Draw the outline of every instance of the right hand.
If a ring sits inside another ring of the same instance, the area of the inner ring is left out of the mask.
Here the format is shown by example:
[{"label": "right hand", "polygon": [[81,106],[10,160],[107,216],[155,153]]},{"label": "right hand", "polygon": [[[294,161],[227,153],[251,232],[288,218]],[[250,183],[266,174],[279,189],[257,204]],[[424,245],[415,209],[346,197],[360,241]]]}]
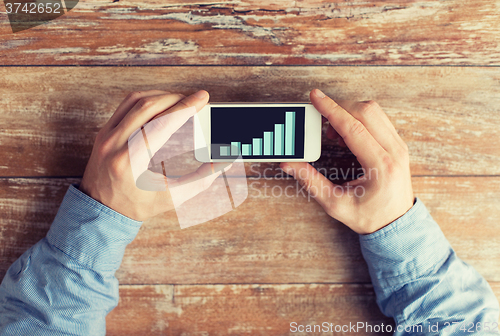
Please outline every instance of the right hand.
[{"label": "right hand", "polygon": [[357,158],[365,173],[364,177],[339,185],[335,185],[308,163],[302,162],[281,163],[280,167],[286,172],[298,180],[324,209],[329,215],[343,223],[359,234],[370,234],[389,224],[406,213],[414,205],[414,197],[411,182],[408,148],[397,132],[387,116],[375,102],[334,101],[317,89],[312,91],[310,95],[311,101],[315,107],[330,123],[327,135],[331,138],[339,137],[341,142],[348,146],[351,151]]}]

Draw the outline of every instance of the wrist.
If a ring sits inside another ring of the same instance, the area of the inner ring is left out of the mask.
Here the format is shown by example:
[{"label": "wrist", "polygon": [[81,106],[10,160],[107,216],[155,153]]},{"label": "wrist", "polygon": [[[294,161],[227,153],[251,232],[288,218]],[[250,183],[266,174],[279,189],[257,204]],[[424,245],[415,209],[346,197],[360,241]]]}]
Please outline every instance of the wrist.
[{"label": "wrist", "polygon": [[[436,222],[432,218],[422,201],[416,198],[411,209],[402,216],[390,224],[371,234],[359,235],[361,250],[370,270],[372,281],[377,282],[379,287],[393,286],[402,281],[416,278],[448,255],[451,248]],[[421,265],[417,269],[416,265]]]},{"label": "wrist", "polygon": [[374,233],[390,225],[398,220],[404,216],[412,209],[416,202],[416,198],[414,197],[413,196],[413,201],[403,209],[405,209],[402,213],[398,214],[396,214],[396,217],[392,217],[392,219],[388,221],[385,221],[386,224],[381,225],[379,224],[374,227],[374,229],[370,230],[366,233],[361,233],[365,235]]},{"label": "wrist", "polygon": [[83,179],[79,185],[75,185],[76,188],[80,191],[93,199],[98,202],[104,205],[105,205],[94,192],[92,192],[91,188],[85,181],[85,179]]},{"label": "wrist", "polygon": [[48,242],[81,264],[98,271],[115,271],[119,267],[125,246],[135,238],[141,226],[142,222],[131,219],[100,203],[79,190],[79,185],[73,184],[69,188],[47,235]]}]

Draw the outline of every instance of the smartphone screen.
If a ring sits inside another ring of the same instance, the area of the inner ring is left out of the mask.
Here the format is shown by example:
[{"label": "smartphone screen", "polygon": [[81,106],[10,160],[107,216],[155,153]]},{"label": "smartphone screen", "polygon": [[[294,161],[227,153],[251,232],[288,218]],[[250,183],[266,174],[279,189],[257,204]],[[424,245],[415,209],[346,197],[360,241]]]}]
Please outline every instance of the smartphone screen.
[{"label": "smartphone screen", "polygon": [[285,159],[289,158],[304,159],[305,127],[305,107],[269,107],[211,107],[210,114],[211,159],[234,159],[241,155],[243,159]]}]

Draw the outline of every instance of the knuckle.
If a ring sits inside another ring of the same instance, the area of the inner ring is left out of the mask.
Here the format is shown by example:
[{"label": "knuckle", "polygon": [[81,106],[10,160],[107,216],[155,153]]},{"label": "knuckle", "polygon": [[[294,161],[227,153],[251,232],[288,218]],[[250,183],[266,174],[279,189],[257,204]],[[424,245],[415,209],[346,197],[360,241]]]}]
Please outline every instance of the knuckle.
[{"label": "knuckle", "polygon": [[365,102],[360,103],[359,110],[360,113],[365,116],[371,116],[376,114],[380,112],[382,110],[381,109],[377,102],[373,101],[374,100],[370,100]]},{"label": "knuckle", "polygon": [[191,105],[187,104],[185,100],[181,100],[176,104],[180,107],[185,108],[189,108],[190,106]]},{"label": "knuckle", "polygon": [[303,181],[305,188],[308,192],[310,192],[312,188],[312,184],[311,179],[310,180],[307,176]]},{"label": "knuckle", "polygon": [[113,175],[117,176],[121,176],[125,171],[127,169],[128,161],[128,156],[123,151],[119,151],[111,160],[109,168]]},{"label": "knuckle", "polygon": [[114,145],[114,142],[112,138],[110,137],[106,137],[108,138],[102,138],[102,139],[97,145],[97,153],[100,158],[103,158],[109,155],[111,152]]},{"label": "knuckle", "polygon": [[100,144],[103,140],[105,135],[104,130],[102,127],[97,133],[96,135],[95,142],[96,144]]},{"label": "knuckle", "polygon": [[310,173],[311,172],[306,172],[304,175],[299,177],[300,178],[300,182],[304,189],[313,196],[315,195],[316,191],[314,187],[313,178]]},{"label": "knuckle", "polygon": [[141,92],[139,91],[132,91],[134,92],[130,92],[127,96],[126,99],[129,100],[137,100],[141,98]]},{"label": "knuckle", "polygon": [[103,158],[107,156],[108,151],[106,147],[102,144],[96,148],[97,157],[102,159]]},{"label": "knuckle", "polygon": [[372,100],[369,100],[364,102],[367,106],[369,106],[373,108],[380,108],[380,107],[376,101]]},{"label": "knuckle", "polygon": [[387,153],[386,153],[382,155],[380,159],[381,159],[383,169],[387,175],[391,175],[394,173],[395,167],[395,163],[391,156]]},{"label": "knuckle", "polygon": [[153,97],[143,97],[145,98],[140,98],[137,104],[138,104],[138,108],[142,110],[149,109],[155,105],[156,101],[157,100]]},{"label": "knuckle", "polygon": [[301,180],[301,183],[304,189],[309,193],[311,192],[312,184],[310,179],[306,178],[305,178]]},{"label": "knuckle", "polygon": [[122,172],[121,168],[118,162],[114,160],[110,162],[109,168],[110,174],[113,176],[120,176]]},{"label": "knuckle", "polygon": [[362,122],[356,119],[355,119],[348,125],[347,130],[347,136],[359,136],[363,134],[366,130],[366,129]]}]

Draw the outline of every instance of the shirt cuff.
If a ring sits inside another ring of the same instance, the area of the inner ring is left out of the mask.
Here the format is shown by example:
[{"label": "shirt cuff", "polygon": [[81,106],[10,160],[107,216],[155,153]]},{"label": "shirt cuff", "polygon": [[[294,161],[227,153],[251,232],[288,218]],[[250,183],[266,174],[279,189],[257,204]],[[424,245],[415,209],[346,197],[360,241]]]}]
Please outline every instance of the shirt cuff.
[{"label": "shirt cuff", "polygon": [[131,219],[117,212],[95,200],[78,189],[78,185],[70,186],[46,237],[50,244],[81,264],[96,271],[108,271],[115,272],[120,266],[126,246],[135,238],[143,222]]},{"label": "shirt cuff", "polygon": [[451,247],[438,225],[434,220],[420,199],[416,198],[414,205],[408,212],[390,224],[375,232],[367,235],[360,235],[360,242],[362,253],[367,263],[374,286],[384,288],[400,285],[427,274],[441,265],[447,258],[452,251]]}]

